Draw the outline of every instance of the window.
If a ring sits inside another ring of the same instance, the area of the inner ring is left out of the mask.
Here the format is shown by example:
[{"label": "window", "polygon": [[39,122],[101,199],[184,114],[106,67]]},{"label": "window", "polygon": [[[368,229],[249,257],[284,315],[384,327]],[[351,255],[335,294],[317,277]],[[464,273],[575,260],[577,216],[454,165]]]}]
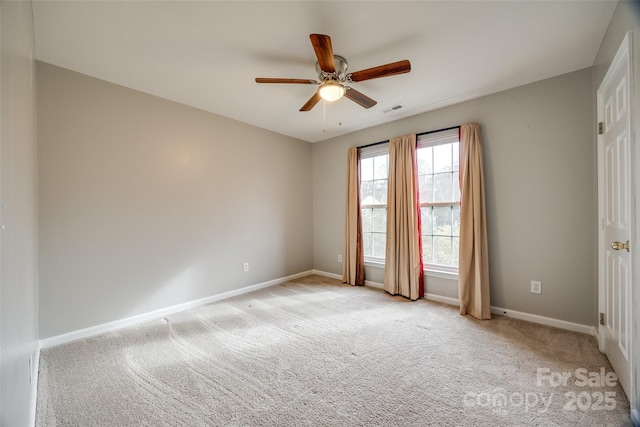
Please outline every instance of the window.
[{"label": "window", "polygon": [[[459,152],[458,128],[451,130],[427,134],[418,137],[417,153],[422,236],[423,261],[425,270],[458,273],[458,261],[460,221]],[[388,181],[389,143],[365,148],[360,153],[360,184],[363,239],[365,261],[383,263],[386,250],[387,188]]]},{"label": "window", "polygon": [[460,220],[459,153],[458,128],[455,129],[419,136],[417,153],[422,233],[423,259],[425,269],[445,271],[457,273],[459,244]]},{"label": "window", "polygon": [[360,189],[363,242],[365,261],[384,262],[386,247],[387,192],[388,174],[388,163],[389,157],[387,144],[362,149],[360,156]]}]

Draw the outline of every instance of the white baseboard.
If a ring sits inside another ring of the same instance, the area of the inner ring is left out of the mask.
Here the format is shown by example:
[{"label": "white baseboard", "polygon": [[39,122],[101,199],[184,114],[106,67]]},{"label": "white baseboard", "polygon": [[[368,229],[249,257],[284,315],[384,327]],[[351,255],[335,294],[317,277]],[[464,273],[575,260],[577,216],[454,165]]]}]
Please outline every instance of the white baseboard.
[{"label": "white baseboard", "polygon": [[[312,274],[320,275],[326,277],[333,278],[338,280],[342,280],[342,275],[337,274],[314,269],[313,271],[312,269]],[[369,281],[365,280],[365,286],[374,287],[374,288],[383,289],[383,284],[376,282]]]},{"label": "white baseboard", "polygon": [[[78,330],[52,337],[39,340],[38,350],[47,348],[119,329],[146,321],[155,319],[199,306],[219,301],[258,290],[298,278],[314,274],[341,280],[341,275],[314,269],[235,290],[188,302],[142,314]],[[527,313],[491,306],[492,313],[540,324],[592,335],[597,338],[597,329],[592,326],[584,325]],[[432,301],[458,306],[458,299],[427,293],[425,299]],[[377,282],[365,281],[366,286],[383,289],[383,284]],[[39,356],[34,363],[39,364]]]},{"label": "white baseboard", "polygon": [[375,288],[384,290],[384,284],[377,282],[376,282],[365,280],[365,286],[367,286]]},{"label": "white baseboard", "polygon": [[[504,316],[518,319],[534,323],[550,326],[558,328],[587,334],[595,336],[597,340],[597,328],[590,326],[547,317],[503,308],[499,307],[491,306],[491,313]],[[448,304],[459,307],[459,299],[447,297],[433,294],[425,294],[425,299]]]},{"label": "white baseboard", "polygon": [[39,341],[32,357],[31,376],[31,394],[30,411],[30,415],[29,426],[35,426],[36,420],[37,399],[37,395],[39,372],[39,363],[41,346]]},{"label": "white baseboard", "polygon": [[491,309],[491,313],[505,316],[540,324],[590,335],[594,335],[594,327],[592,326],[575,323],[561,320],[538,315],[511,310],[492,306]]},{"label": "white baseboard", "polygon": [[634,426],[639,427],[640,427],[640,412],[637,410],[639,409],[633,409],[631,412],[631,418]]},{"label": "white baseboard", "polygon": [[599,327],[595,326],[593,327],[592,328],[592,334],[594,337],[598,346],[599,349],[600,347],[600,340],[599,331]]},{"label": "white baseboard", "polygon": [[[597,328],[592,326],[575,323],[533,314],[492,306],[491,313],[495,314],[527,321],[534,323],[555,327],[562,329],[593,335],[597,340]],[[435,294],[426,293],[424,298],[428,300],[451,305],[459,307],[459,300],[455,298],[447,297]],[[338,279],[340,280],[342,276],[318,270],[313,270],[313,273],[324,276]],[[375,282],[365,281],[365,285],[377,288],[383,289],[383,284]]]},{"label": "white baseboard", "polygon": [[332,273],[314,269],[313,271],[312,269],[312,274],[318,275],[335,279],[340,280],[342,280],[342,276],[338,274]]},{"label": "white baseboard", "polygon": [[282,283],[291,280],[310,275],[314,271],[306,271],[300,273],[280,278],[211,296],[161,309],[106,323],[43,339],[39,340],[40,348],[43,349],[98,335],[143,322],[160,318],[172,314],[196,307],[230,298]]},{"label": "white baseboard", "polygon": [[455,298],[447,297],[435,294],[429,293],[425,293],[425,294],[424,298],[431,301],[448,304],[454,306],[459,307],[459,300]]}]

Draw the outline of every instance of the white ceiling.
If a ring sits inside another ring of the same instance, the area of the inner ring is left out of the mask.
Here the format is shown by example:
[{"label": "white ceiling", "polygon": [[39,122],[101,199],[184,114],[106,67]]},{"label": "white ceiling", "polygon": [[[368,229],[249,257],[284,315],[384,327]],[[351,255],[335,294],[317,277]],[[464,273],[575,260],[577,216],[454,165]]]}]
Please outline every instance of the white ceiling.
[{"label": "white ceiling", "polygon": [[[592,66],[617,1],[339,1],[257,2],[187,1],[34,1],[36,56],[39,60],[307,141],[314,142],[539,80]],[[309,39],[311,32],[331,35],[334,52],[347,58],[350,72],[404,59],[412,63],[411,73],[351,84],[356,89],[379,102],[368,111],[347,99],[326,106],[326,132],[323,132],[323,103],[306,113],[298,111],[317,87],[304,85],[256,84],[254,77],[276,77],[316,79],[314,52]],[[403,108],[385,115],[382,110],[401,103]]]}]

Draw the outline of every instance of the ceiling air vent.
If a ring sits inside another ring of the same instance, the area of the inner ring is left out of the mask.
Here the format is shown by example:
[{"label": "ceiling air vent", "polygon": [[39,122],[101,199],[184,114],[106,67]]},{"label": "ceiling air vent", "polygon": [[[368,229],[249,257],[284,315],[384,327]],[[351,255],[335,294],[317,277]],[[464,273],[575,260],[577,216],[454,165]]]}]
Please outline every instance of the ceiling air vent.
[{"label": "ceiling air vent", "polygon": [[398,104],[391,107],[381,111],[384,113],[388,113],[399,110],[400,109],[404,108],[403,105],[399,104]]}]

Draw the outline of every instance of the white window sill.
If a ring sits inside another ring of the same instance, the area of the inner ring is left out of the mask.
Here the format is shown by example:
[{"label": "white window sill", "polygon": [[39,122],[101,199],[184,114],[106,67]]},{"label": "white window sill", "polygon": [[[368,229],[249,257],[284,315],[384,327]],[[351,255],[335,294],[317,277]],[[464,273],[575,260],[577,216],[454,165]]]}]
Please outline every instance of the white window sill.
[{"label": "white window sill", "polygon": [[431,277],[435,277],[447,279],[452,280],[458,280],[458,274],[455,272],[443,271],[437,270],[425,269],[424,271],[426,276]]},{"label": "white window sill", "polygon": [[[431,269],[424,269],[424,274],[428,277],[435,277],[447,279],[452,280],[457,280],[459,275],[455,272],[446,271]],[[371,267],[375,268],[384,269],[384,262],[375,261],[371,260],[365,260],[365,267]]]}]

